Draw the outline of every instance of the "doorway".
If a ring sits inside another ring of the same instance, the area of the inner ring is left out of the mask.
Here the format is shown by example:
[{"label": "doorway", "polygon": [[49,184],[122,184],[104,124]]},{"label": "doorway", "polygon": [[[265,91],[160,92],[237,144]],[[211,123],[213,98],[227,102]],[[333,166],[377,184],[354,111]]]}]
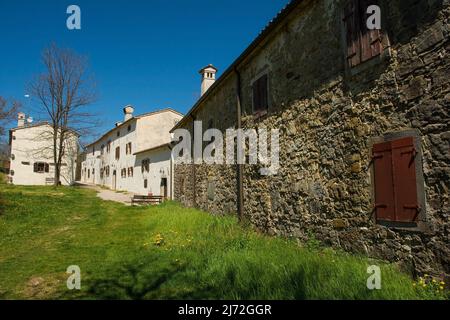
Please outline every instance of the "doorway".
[{"label": "doorway", "polygon": [[117,175],[116,170],[113,170],[113,174],[112,185],[112,189],[115,190],[116,190]]},{"label": "doorway", "polygon": [[164,200],[167,199],[168,192],[167,183],[167,178],[163,178],[161,179],[160,190],[160,195],[164,197],[163,198]]}]

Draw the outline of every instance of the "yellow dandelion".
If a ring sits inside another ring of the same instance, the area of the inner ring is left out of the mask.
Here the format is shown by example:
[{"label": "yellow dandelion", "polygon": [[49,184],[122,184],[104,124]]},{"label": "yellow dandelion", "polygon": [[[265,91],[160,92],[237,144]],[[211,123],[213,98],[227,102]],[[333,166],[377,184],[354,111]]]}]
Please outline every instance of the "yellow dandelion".
[{"label": "yellow dandelion", "polygon": [[439,287],[440,290],[444,290],[444,287],[442,286]]},{"label": "yellow dandelion", "polygon": [[446,285],[445,284],[445,282],[441,281],[440,284],[442,286]]},{"label": "yellow dandelion", "polygon": [[416,283],[413,283],[413,287],[416,287]]}]

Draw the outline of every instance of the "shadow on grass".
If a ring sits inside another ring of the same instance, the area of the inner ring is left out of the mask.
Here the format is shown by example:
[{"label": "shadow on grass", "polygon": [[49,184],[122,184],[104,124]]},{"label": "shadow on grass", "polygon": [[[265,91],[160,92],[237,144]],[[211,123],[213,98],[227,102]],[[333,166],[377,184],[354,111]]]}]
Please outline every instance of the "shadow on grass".
[{"label": "shadow on grass", "polygon": [[153,299],[158,299],[163,286],[178,274],[185,270],[185,266],[173,264],[158,267],[158,270],[152,270],[151,266],[156,266],[156,261],[150,261],[145,264],[139,263],[135,264],[131,263],[118,267],[114,270],[108,271],[108,278],[100,278],[89,281],[88,288],[89,295],[91,295],[98,299],[130,299],[134,300]]}]

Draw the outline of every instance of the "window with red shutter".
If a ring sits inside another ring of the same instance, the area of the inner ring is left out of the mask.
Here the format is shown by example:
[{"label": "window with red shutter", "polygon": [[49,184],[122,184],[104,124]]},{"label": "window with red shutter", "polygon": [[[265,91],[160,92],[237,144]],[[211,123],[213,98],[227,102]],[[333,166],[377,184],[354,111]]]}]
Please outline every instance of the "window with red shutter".
[{"label": "window with red shutter", "polygon": [[346,36],[346,55],[347,63],[350,68],[369,60],[381,54],[382,50],[381,34],[379,30],[368,30],[366,23],[368,18],[367,9],[370,5],[377,5],[378,0],[350,0],[344,10],[344,20]]},{"label": "window with red shutter", "polygon": [[416,151],[413,137],[407,137],[391,141],[375,144],[372,149],[374,168],[374,190],[376,221],[401,222],[410,223],[416,221],[421,208],[418,203],[418,195],[416,175]]}]

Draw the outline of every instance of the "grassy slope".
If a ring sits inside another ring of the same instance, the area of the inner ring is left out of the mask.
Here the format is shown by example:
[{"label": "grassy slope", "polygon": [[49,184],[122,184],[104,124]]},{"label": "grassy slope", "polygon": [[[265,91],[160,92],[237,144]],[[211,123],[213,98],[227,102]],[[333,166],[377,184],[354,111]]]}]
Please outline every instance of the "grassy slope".
[{"label": "grassy slope", "polygon": [[[98,199],[93,191],[75,188],[15,187],[0,185],[0,192],[3,198],[3,211],[0,215],[0,298],[139,298],[154,299],[176,298],[285,299],[405,299],[418,298],[409,277],[398,272],[393,266],[325,249],[304,249],[289,240],[266,237],[240,226],[234,217],[215,217],[197,210],[183,208],[174,203],[148,208],[127,207]],[[375,263],[382,267],[382,289],[371,291],[366,288],[366,267]],[[82,273],[82,291],[68,291],[66,287],[66,268],[70,265],[79,265]],[[157,246],[159,233],[162,239]]]}]

